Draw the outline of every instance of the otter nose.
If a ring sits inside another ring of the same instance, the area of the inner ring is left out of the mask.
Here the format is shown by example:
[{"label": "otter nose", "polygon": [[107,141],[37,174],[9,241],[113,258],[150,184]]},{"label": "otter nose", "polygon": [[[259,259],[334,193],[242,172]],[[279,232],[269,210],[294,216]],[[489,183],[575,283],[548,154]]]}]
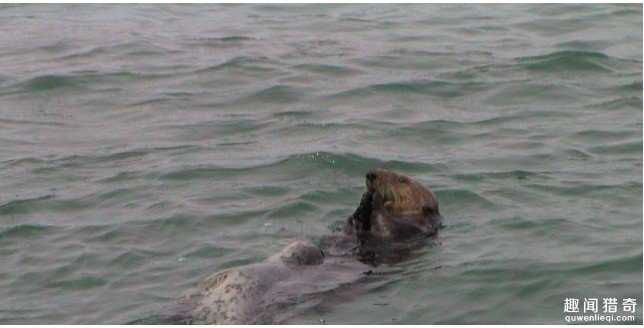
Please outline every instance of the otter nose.
[{"label": "otter nose", "polygon": [[374,181],[376,176],[374,172],[368,172],[366,175],[367,182],[368,181]]}]

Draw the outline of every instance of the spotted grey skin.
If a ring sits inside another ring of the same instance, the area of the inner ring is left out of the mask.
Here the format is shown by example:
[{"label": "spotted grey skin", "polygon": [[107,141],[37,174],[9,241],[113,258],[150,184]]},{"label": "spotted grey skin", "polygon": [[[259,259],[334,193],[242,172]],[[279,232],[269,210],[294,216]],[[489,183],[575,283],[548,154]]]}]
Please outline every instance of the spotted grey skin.
[{"label": "spotted grey skin", "polygon": [[[331,291],[339,287],[356,282],[364,277],[364,272],[368,271],[368,266],[350,258],[326,258],[320,249],[310,242],[299,240],[291,243],[279,253],[260,263],[233,268],[216,273],[203,280],[197,287],[197,292],[187,296],[186,299],[193,299],[196,304],[192,313],[194,323],[217,324],[273,324],[280,323],[295,314],[292,310],[295,305],[314,301],[319,294]],[[283,311],[287,307],[291,311]]]},{"label": "spotted grey skin", "polygon": [[356,235],[358,240],[362,242],[366,239],[373,238],[395,241],[413,239],[418,236],[430,236],[436,234],[442,225],[442,218],[439,211],[438,201],[434,193],[428,188],[407,176],[384,169],[375,169],[366,174],[366,184],[367,190],[364,194],[358,207],[348,219],[344,229],[346,233]]}]

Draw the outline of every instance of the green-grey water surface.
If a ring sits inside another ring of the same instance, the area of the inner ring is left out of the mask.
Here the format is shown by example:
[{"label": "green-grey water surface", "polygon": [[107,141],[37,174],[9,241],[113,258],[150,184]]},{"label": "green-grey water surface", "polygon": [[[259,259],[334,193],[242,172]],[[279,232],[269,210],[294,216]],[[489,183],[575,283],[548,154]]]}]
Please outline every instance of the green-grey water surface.
[{"label": "green-grey water surface", "polygon": [[292,318],[291,323],[456,323],[563,323],[563,299],[592,297],[638,298],[637,320],[641,323],[642,283],[642,5],[634,5],[136,5],[2,5],[0,15],[0,323],[125,323],[162,311],[207,274],[230,267],[261,261],[294,239],[327,235],[334,223],[347,217],[359,202],[367,169],[380,166],[406,173],[429,185],[437,193],[446,224],[438,242],[411,260],[393,265],[390,280],[344,300],[321,303]]}]

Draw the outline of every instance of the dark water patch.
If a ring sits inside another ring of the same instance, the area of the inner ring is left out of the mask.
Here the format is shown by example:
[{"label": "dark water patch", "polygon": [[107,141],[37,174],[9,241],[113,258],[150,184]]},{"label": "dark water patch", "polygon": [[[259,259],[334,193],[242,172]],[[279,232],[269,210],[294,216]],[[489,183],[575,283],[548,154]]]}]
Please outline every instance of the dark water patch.
[{"label": "dark water patch", "polygon": [[141,266],[148,262],[153,260],[163,254],[155,252],[137,249],[133,249],[122,253],[115,258],[109,262],[110,267],[114,267],[118,268],[127,269],[136,268]]},{"label": "dark water patch", "polygon": [[133,194],[134,196],[142,197],[138,190],[130,189],[119,189],[121,190],[104,191],[96,192],[85,196],[72,198],[59,198],[52,194],[35,198],[12,200],[0,206],[0,215],[23,215],[39,213],[51,214],[56,213],[60,214],[92,208],[108,207],[126,201],[130,207]]},{"label": "dark water patch", "polygon": [[641,77],[639,81],[634,81],[630,83],[622,84],[617,86],[617,90],[620,91],[626,91],[641,92],[643,89],[643,83]]},{"label": "dark water patch", "polygon": [[491,224],[503,229],[521,231],[521,230],[532,231],[536,233],[546,233],[560,230],[565,226],[570,224],[570,222],[564,219],[557,218],[541,219],[531,219],[521,216],[515,216],[515,217],[504,219],[494,219],[488,222]]},{"label": "dark water patch", "polygon": [[226,226],[231,225],[235,225],[242,224],[246,222],[257,218],[264,217],[268,211],[263,209],[261,210],[247,210],[237,211],[229,213],[224,213],[216,214],[210,217],[205,219],[206,223]]},{"label": "dark water patch", "polygon": [[153,232],[155,231],[164,232],[176,233],[180,231],[189,231],[194,229],[198,229],[198,224],[204,221],[204,218],[191,215],[181,214],[171,216],[141,223],[133,223],[138,225],[142,225],[145,227],[146,231]]},{"label": "dark water patch", "polygon": [[107,285],[108,281],[104,279],[99,277],[87,275],[79,278],[55,281],[47,283],[46,288],[56,288],[66,290],[86,290],[101,287]]},{"label": "dark water patch", "polygon": [[620,98],[604,101],[588,105],[589,108],[595,108],[613,110],[624,109],[628,108],[638,110],[642,110],[642,97],[620,97]]},{"label": "dark water patch", "polygon": [[0,92],[0,96],[3,95],[17,93],[33,93],[55,91],[80,90],[86,90],[101,83],[104,84],[118,85],[139,80],[148,80],[170,76],[165,74],[137,73],[139,72],[120,71],[122,72],[77,72],[72,74],[62,75],[43,75],[34,77],[22,82],[7,87],[8,92]]},{"label": "dark water patch", "polygon": [[379,167],[403,173],[412,175],[423,174],[435,174],[445,172],[449,169],[446,164],[438,163],[428,163],[409,161],[390,160],[382,162],[384,163]]},{"label": "dark water patch", "polygon": [[22,83],[18,87],[26,92],[33,92],[46,91],[55,89],[66,88],[78,87],[80,86],[75,79],[71,77],[58,75],[47,75],[43,76],[39,76]]},{"label": "dark water patch", "polygon": [[519,29],[529,32],[537,33],[543,36],[548,37],[559,36],[571,33],[578,33],[591,27],[593,25],[589,22],[580,18],[564,19],[542,18],[540,19],[533,19],[526,22],[515,24],[513,26]]},{"label": "dark water patch", "polygon": [[61,127],[59,128],[68,127],[79,127],[81,126],[73,123],[74,122],[58,121],[51,121],[29,120],[20,120],[12,119],[0,118],[0,124],[14,125],[16,126],[33,125],[40,126]]},{"label": "dark water patch", "polygon": [[467,182],[479,182],[499,180],[530,180],[537,179],[544,180],[552,179],[549,176],[549,172],[537,172],[522,170],[510,170],[512,171],[496,172],[486,172],[474,173],[456,174],[449,176],[452,178],[460,181]]},{"label": "dark water patch", "polygon": [[342,77],[354,75],[362,73],[363,72],[357,69],[344,66],[324,64],[301,64],[293,67],[293,69],[305,71],[313,73],[335,77]]},{"label": "dark water patch", "polygon": [[135,179],[143,177],[144,173],[142,172],[133,172],[127,171],[129,172],[119,172],[112,176],[105,178],[97,180],[97,182],[104,183],[116,183],[120,182],[131,181]]},{"label": "dark water patch", "polygon": [[213,245],[204,245],[206,246],[201,246],[195,249],[191,250],[183,255],[184,258],[193,258],[208,259],[222,257],[222,256],[230,254],[233,250],[226,248],[220,247]]},{"label": "dark water patch", "polygon": [[253,94],[244,97],[239,101],[248,102],[268,103],[272,103],[285,104],[294,103],[298,101],[306,95],[306,91],[302,89],[284,85],[276,85],[265,89],[258,91]]},{"label": "dark water patch", "polygon": [[165,153],[170,155],[179,152],[192,150],[200,147],[197,146],[188,145],[180,145],[182,146],[164,147],[158,147],[142,148],[117,151],[116,152],[102,151],[105,153],[98,152],[91,155],[74,155],[61,157],[50,161],[52,167],[57,169],[66,168],[74,168],[100,166],[112,166],[121,161],[137,160],[151,154],[158,154]]},{"label": "dark water patch", "polygon": [[126,42],[102,46],[87,46],[80,48],[73,47],[71,51],[56,58],[57,61],[62,61],[97,60],[104,60],[114,56],[137,57],[152,57],[162,55],[170,55],[178,52],[171,49],[163,47],[153,43],[144,41],[140,41],[136,42]]},{"label": "dark water patch", "polygon": [[420,144],[424,143],[426,140],[430,139],[434,142],[443,146],[450,145],[457,145],[465,143],[469,138],[468,134],[454,130],[431,129],[429,126],[438,124],[424,122],[422,123],[416,124],[412,127],[408,128],[396,128],[389,130],[386,134],[388,138],[394,138],[404,140],[407,142],[414,142]]},{"label": "dark water patch", "polygon": [[248,72],[260,72],[267,73],[276,71],[273,67],[269,66],[272,62],[266,57],[257,57],[239,56],[227,60],[222,63],[211,66],[194,71],[193,74],[208,73],[213,73],[218,71],[231,70],[239,71],[240,70]]},{"label": "dark water patch", "polygon": [[15,226],[0,231],[0,241],[14,238],[22,240],[37,237],[55,232],[61,229],[51,226],[40,225],[26,224],[22,224]]},{"label": "dark water patch", "polygon": [[119,189],[112,190],[91,195],[90,198],[92,198],[97,206],[101,206],[101,203],[106,202],[112,200],[125,199],[123,198],[131,199],[137,194],[136,190],[129,188],[117,188]]},{"label": "dark water patch", "polygon": [[52,195],[46,195],[32,198],[12,200],[0,205],[0,215],[8,215],[23,214],[28,213],[31,209],[33,207],[40,202],[47,201],[52,199],[55,197]]},{"label": "dark water patch", "polygon": [[566,49],[563,51],[568,51],[574,53],[578,52],[585,53],[595,53],[604,54],[599,51],[609,47],[611,43],[606,41],[602,41],[596,40],[593,41],[577,40],[558,43],[556,47]]},{"label": "dark water patch", "polygon": [[264,186],[260,186],[245,188],[243,191],[246,193],[257,196],[272,197],[277,197],[282,196],[288,194],[291,189],[285,186],[274,186],[266,185]]},{"label": "dark water patch", "polygon": [[355,59],[351,61],[367,70],[380,69],[384,70],[417,71],[438,71],[445,70],[446,67],[457,67],[459,64],[456,59],[443,56],[429,55],[425,54],[421,55],[405,53],[393,53],[381,55],[369,56],[365,58]]},{"label": "dark water patch", "polygon": [[524,106],[528,104],[539,104],[543,103],[554,104],[562,104],[567,105],[575,102],[579,99],[591,95],[587,91],[566,85],[549,84],[533,83],[525,83],[517,84],[503,88],[489,96],[483,101],[487,104],[495,106]]},{"label": "dark water patch", "polygon": [[433,80],[419,80],[415,81],[392,82],[379,84],[374,84],[364,87],[356,88],[328,96],[330,98],[363,97],[374,95],[401,96],[408,94],[411,95],[422,95],[449,98],[461,96],[478,92],[486,89],[487,85],[483,83],[469,82],[458,83],[454,82]]},{"label": "dark water patch", "polygon": [[626,139],[630,139],[632,136],[632,131],[617,130],[606,130],[590,129],[578,132],[577,132],[570,136],[569,139],[581,142],[592,143],[594,144],[604,142],[611,142],[618,141]]},{"label": "dark water patch", "polygon": [[[473,126],[486,127],[494,127],[500,125],[511,125],[518,122],[536,118],[542,119],[545,118],[557,119],[558,118],[562,119],[574,117],[577,115],[573,112],[563,111],[529,110],[527,109],[514,112],[515,113],[490,118],[468,123]],[[515,131],[520,132],[524,130],[517,128],[511,128],[504,131]],[[503,129],[498,129],[493,133],[502,135]]]},{"label": "dark water patch", "polygon": [[299,119],[303,119],[312,117],[316,114],[315,113],[306,111],[300,111],[295,110],[291,111],[283,111],[275,113],[271,116],[278,118],[286,118]]},{"label": "dark water patch", "polygon": [[24,157],[26,158],[19,158],[0,161],[0,165],[1,163],[6,169],[9,168],[17,167],[32,166],[41,165],[45,163],[46,163],[46,161],[38,158],[28,157]]},{"label": "dark water patch", "polygon": [[91,243],[108,242],[118,240],[125,235],[124,230],[126,229],[119,225],[114,227],[110,226],[101,227],[106,230],[100,230],[88,236],[85,236],[84,239],[87,242]]},{"label": "dark water patch", "polygon": [[603,272],[621,272],[619,273],[630,272],[637,273],[642,271],[643,255],[641,253],[636,255],[626,256],[598,261],[594,263],[584,265],[580,265],[572,269],[569,273],[582,274],[587,274]]},{"label": "dark water patch", "polygon": [[158,178],[162,180],[179,180],[184,181],[198,179],[206,179],[222,177],[229,177],[237,175],[243,175],[246,168],[234,168],[212,167],[187,167],[158,175]]},{"label": "dark water patch", "polygon": [[224,42],[232,42],[245,41],[254,40],[254,38],[242,36],[228,36],[226,37],[218,38],[217,40]]},{"label": "dark water patch", "polygon": [[109,47],[103,47],[99,46],[97,47],[92,47],[81,49],[65,55],[58,58],[61,60],[72,60],[77,59],[90,58],[108,53],[109,51]]},{"label": "dark water patch", "polygon": [[612,72],[616,70],[618,66],[618,60],[599,52],[581,51],[560,51],[540,56],[528,57],[522,57],[517,59],[518,62],[524,69],[535,70],[544,72],[559,73],[570,71],[585,72]]},{"label": "dark water patch", "polygon": [[242,47],[246,45],[246,43],[257,40],[257,39],[250,37],[239,35],[230,35],[232,36],[218,37],[203,37],[191,38],[185,41],[190,46],[207,47],[216,48],[229,48]]},{"label": "dark water patch", "polygon": [[595,154],[604,155],[623,155],[627,154],[632,155],[642,154],[642,140],[637,141],[622,142],[606,145],[601,145],[588,148],[588,151]]}]

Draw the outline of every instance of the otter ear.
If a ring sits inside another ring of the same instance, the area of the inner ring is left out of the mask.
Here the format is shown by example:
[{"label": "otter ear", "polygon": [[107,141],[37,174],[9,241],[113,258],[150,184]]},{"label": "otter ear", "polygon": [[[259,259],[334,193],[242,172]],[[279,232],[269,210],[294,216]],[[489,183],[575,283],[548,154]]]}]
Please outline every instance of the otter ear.
[{"label": "otter ear", "polygon": [[399,182],[402,183],[409,183],[409,179],[408,178],[404,176],[400,176],[398,179]]}]

